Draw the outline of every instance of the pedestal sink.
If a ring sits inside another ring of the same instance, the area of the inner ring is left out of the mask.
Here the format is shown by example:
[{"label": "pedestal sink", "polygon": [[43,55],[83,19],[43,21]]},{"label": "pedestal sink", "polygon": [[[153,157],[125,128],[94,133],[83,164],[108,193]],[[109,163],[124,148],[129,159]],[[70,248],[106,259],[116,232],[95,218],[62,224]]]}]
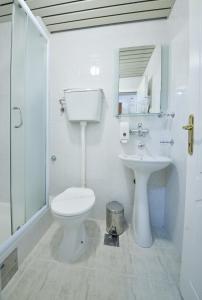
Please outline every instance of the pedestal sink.
[{"label": "pedestal sink", "polygon": [[132,223],[134,235],[135,240],[139,246],[144,247],[151,247],[152,243],[152,238],[150,222],[149,206],[147,192],[147,185],[150,175],[154,172],[165,168],[172,162],[170,158],[162,156],[155,156],[155,157],[144,155],[130,155],[122,154],[118,156],[123,162],[125,166],[126,166],[134,171],[136,183],[134,199],[134,203]]}]

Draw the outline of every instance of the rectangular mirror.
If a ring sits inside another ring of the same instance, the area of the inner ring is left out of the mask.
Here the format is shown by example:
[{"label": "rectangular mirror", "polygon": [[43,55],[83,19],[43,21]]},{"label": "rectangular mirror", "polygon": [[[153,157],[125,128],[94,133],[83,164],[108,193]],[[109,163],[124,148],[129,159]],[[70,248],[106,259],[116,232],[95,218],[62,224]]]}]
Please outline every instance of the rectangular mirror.
[{"label": "rectangular mirror", "polygon": [[168,76],[167,75],[168,69],[167,65],[168,57],[166,47],[159,45],[148,45],[139,47],[121,48],[119,51],[119,82],[118,105],[118,115],[130,115],[143,114],[145,115],[158,114],[166,109]]}]

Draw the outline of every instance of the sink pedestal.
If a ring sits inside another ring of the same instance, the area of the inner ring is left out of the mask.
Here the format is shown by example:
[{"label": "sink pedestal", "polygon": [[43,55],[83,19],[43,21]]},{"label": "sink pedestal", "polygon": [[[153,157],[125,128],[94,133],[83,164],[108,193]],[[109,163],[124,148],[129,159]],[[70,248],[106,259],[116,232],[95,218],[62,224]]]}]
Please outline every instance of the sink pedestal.
[{"label": "sink pedestal", "polygon": [[134,204],[132,221],[134,237],[137,244],[142,247],[151,247],[152,243],[152,237],[150,221],[149,205],[147,191],[147,185],[150,174],[149,175],[144,173],[139,172],[135,172],[135,177],[136,183],[135,187]]},{"label": "sink pedestal", "polygon": [[158,171],[165,168],[172,162],[170,158],[159,156],[154,157],[145,155],[140,156],[138,155],[132,155],[122,154],[118,156],[128,168],[132,169],[135,175],[136,183],[134,200],[133,217],[132,221],[133,229],[135,240],[139,246],[144,247],[151,247],[152,243],[152,238],[150,222],[149,203],[148,204],[147,187],[148,179],[153,172]]}]

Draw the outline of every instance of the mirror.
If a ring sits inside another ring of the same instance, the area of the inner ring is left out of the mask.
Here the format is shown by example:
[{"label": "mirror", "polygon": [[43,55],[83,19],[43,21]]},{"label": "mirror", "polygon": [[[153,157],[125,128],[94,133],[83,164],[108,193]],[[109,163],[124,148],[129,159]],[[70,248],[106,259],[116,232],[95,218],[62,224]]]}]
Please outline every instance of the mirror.
[{"label": "mirror", "polygon": [[119,51],[119,83],[118,106],[118,115],[124,115],[143,114],[148,115],[155,114],[159,114],[165,106],[166,97],[167,95],[166,91],[167,79],[166,73],[168,69],[165,63],[165,59],[167,60],[165,53],[166,48],[158,45],[149,45],[145,46],[122,48]]}]

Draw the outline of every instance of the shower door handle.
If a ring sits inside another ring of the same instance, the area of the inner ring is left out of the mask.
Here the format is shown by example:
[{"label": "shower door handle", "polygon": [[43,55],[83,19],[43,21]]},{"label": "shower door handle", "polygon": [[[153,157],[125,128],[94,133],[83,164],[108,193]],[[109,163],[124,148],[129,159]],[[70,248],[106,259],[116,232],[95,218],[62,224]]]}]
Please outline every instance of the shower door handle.
[{"label": "shower door handle", "polygon": [[19,119],[20,117],[19,122],[18,124],[13,127],[16,128],[20,128],[23,124],[22,112],[20,108],[21,107],[16,107],[18,106],[14,107],[13,106],[13,110],[19,111]]}]

